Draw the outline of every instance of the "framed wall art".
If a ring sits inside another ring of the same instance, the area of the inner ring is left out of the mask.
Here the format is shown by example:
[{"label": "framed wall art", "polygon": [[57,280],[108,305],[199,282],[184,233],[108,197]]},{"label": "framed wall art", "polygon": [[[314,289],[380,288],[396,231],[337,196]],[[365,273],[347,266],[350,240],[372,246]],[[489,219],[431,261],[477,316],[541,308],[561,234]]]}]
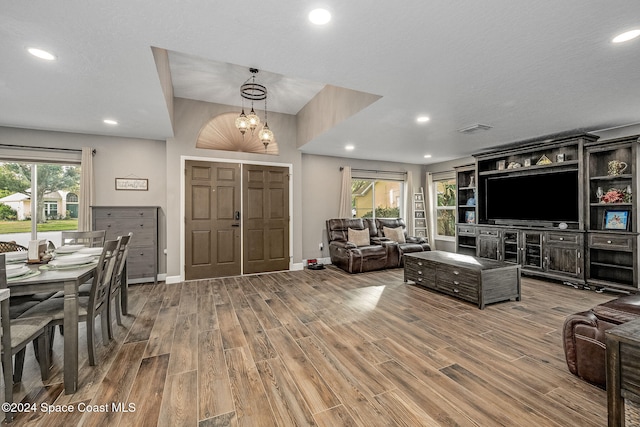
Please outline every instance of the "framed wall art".
[{"label": "framed wall art", "polygon": [[148,179],[134,178],[115,178],[115,189],[118,190],[141,191],[148,191]]}]

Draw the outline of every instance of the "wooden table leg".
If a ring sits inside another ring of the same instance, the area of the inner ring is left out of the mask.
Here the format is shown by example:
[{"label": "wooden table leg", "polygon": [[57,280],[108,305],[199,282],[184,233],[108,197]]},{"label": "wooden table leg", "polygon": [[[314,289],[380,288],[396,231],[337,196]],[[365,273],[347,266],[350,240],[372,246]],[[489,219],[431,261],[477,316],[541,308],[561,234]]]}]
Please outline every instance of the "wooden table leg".
[{"label": "wooden table leg", "polygon": [[68,281],[64,283],[64,382],[65,394],[71,394],[76,392],[78,380],[78,294],[78,281]]}]

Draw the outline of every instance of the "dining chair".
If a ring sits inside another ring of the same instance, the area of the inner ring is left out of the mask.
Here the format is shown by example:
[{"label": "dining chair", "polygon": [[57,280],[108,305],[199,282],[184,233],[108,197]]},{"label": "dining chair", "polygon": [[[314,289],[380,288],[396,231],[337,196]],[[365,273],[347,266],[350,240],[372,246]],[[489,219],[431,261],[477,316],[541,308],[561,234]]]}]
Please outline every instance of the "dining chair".
[{"label": "dining chair", "polygon": [[[116,240],[106,241],[103,246],[103,250],[98,260],[89,296],[78,296],[78,320],[86,322],[88,355],[90,366],[96,366],[95,347],[95,322],[98,315],[100,315],[103,345],[108,345],[109,338],[108,329],[108,315],[107,310],[109,306],[110,286],[120,243],[120,237]],[[48,319],[49,350],[52,348],[55,326],[64,324],[64,298],[51,298],[40,303],[22,314],[19,318],[44,317]]]},{"label": "dining chair", "polygon": [[112,319],[112,307],[111,309],[112,302],[115,306],[116,320],[118,325],[122,326],[121,307],[122,291],[122,287],[126,285],[127,278],[126,275],[126,263],[128,252],[128,246],[133,235],[131,231],[128,235],[120,236],[120,243],[115,263],[109,294],[108,323],[108,330],[109,338],[113,340]]},{"label": "dining chair", "polygon": [[87,247],[103,247],[105,240],[105,230],[98,230],[96,231],[61,231],[61,237],[62,245],[66,245],[79,244],[83,245]]},{"label": "dining chair", "polygon": [[22,245],[18,244],[14,241],[0,241],[0,253],[11,252],[23,251],[27,251],[29,249],[28,248]]},{"label": "dining chair", "polygon": [[[13,384],[21,382],[27,344],[32,341],[39,343],[33,347],[37,350],[37,354],[40,365],[41,377],[44,382],[49,379],[50,362],[48,348],[48,337],[46,330],[49,320],[41,317],[35,317],[24,319],[10,319],[9,312],[9,298],[10,292],[7,286],[5,259],[4,255],[0,253],[0,319],[2,336],[1,343],[1,358],[5,390],[5,403],[13,404]],[[13,418],[13,412],[5,410],[5,422],[11,422]],[[12,361],[15,355],[15,369]]]}]

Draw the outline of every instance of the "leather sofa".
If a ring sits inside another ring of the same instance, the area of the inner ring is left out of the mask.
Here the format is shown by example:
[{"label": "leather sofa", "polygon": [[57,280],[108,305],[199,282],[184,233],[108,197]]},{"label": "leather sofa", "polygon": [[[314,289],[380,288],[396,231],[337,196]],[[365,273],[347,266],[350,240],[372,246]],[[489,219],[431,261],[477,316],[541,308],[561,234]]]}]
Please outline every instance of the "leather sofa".
[{"label": "leather sofa", "polygon": [[[380,219],[375,220],[367,218],[346,218],[342,219],[330,219],[326,221],[326,225],[328,236],[328,245],[332,264],[350,273],[358,273],[389,268],[396,268],[402,265],[402,255],[406,253],[431,249],[424,238],[416,238],[406,237],[407,243],[398,243],[383,235],[382,229],[378,230],[377,221],[381,224],[403,226],[404,222],[400,219],[394,219],[387,223]],[[367,230],[369,238],[367,244],[357,245],[349,240],[349,229],[358,231]]]},{"label": "leather sofa", "polygon": [[605,331],[617,325],[640,318],[640,295],[627,295],[596,306],[586,311],[570,315],[565,320],[563,330],[563,341],[566,360],[570,372],[576,375],[584,380],[601,388],[606,388],[606,356]]}]

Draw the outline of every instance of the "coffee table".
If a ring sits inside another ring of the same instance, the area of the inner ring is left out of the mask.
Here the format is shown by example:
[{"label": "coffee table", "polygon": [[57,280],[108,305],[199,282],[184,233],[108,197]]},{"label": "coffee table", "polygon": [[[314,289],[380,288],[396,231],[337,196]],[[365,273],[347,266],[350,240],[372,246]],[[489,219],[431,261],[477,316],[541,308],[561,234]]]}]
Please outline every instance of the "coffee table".
[{"label": "coffee table", "polygon": [[520,302],[521,296],[520,265],[442,251],[427,251],[404,255],[404,282],[411,281],[433,290],[467,301],[477,304],[480,309],[484,309],[486,304],[513,299]]}]

